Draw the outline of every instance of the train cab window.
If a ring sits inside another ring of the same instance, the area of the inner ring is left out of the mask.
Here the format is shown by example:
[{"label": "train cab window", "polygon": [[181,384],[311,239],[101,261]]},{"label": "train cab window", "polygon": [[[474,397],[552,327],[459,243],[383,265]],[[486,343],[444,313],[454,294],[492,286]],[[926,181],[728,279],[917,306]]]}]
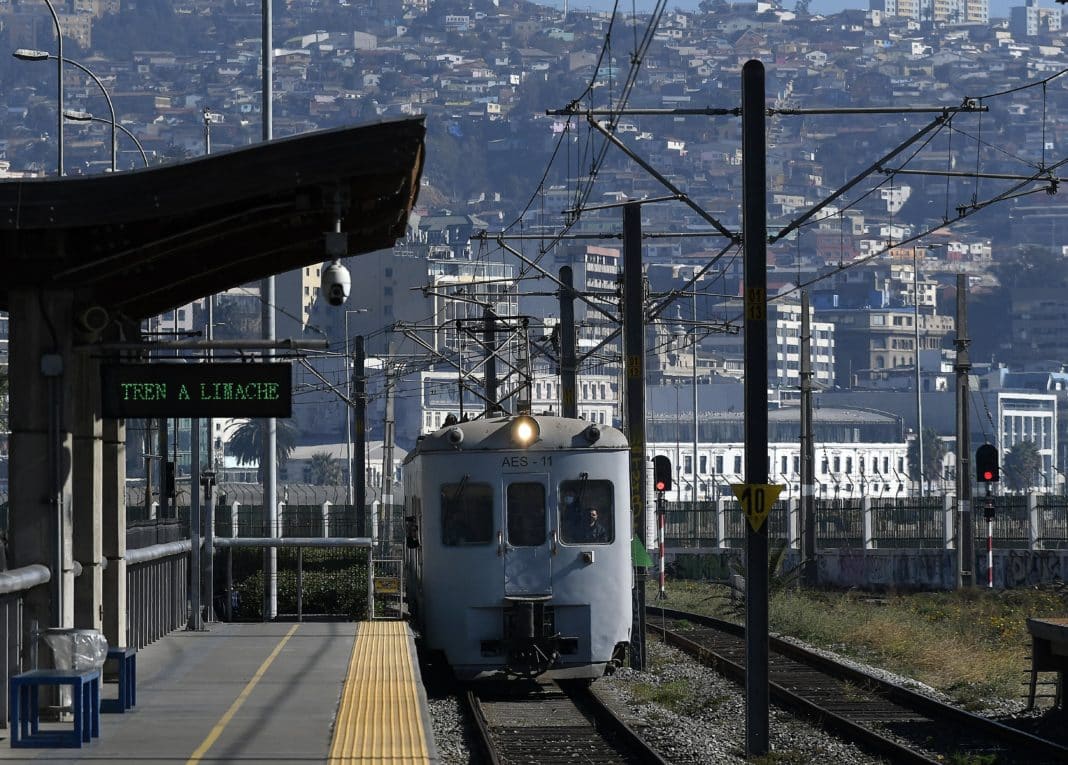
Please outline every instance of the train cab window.
[{"label": "train cab window", "polygon": [[544,486],[539,483],[511,483],[507,489],[507,527],[509,544],[515,546],[540,546],[546,541],[546,507]]},{"label": "train cab window", "polygon": [[452,546],[487,544],[492,541],[494,529],[493,516],[493,490],[490,485],[465,482],[441,485],[442,539],[444,545]]},{"label": "train cab window", "polygon": [[581,479],[561,482],[559,489],[560,504],[559,513],[559,524],[561,540],[566,544],[607,544],[614,541],[614,494],[613,485],[610,481]]}]

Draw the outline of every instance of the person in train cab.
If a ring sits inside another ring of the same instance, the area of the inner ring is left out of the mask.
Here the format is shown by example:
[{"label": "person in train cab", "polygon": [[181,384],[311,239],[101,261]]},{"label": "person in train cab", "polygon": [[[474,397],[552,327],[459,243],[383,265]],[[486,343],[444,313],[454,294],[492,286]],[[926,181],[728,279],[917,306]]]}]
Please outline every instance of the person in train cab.
[{"label": "person in train cab", "polygon": [[586,523],[583,530],[582,540],[586,542],[599,543],[608,543],[608,533],[603,523],[599,520],[597,508],[587,508]]}]

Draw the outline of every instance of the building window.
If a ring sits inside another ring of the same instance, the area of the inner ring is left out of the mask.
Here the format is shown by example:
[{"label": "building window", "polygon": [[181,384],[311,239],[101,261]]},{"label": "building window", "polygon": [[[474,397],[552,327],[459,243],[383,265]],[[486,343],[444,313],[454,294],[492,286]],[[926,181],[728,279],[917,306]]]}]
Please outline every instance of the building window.
[{"label": "building window", "polygon": [[734,457],[734,473],[738,475],[742,474],[742,457],[739,455]]},{"label": "building window", "polygon": [[724,457],[721,455],[716,455],[715,460],[715,472],[718,474],[722,474],[724,465]]},{"label": "building window", "polygon": [[684,458],[684,468],[683,472],[688,475],[693,473],[693,460],[692,455],[686,455]]},{"label": "building window", "polygon": [[708,459],[707,455],[699,455],[699,474],[707,474],[708,470],[707,465]]}]

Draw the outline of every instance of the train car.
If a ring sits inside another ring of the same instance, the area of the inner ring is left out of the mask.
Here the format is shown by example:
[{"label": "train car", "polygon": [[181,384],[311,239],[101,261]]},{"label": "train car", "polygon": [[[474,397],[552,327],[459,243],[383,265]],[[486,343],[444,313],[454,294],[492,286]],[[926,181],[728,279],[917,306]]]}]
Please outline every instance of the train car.
[{"label": "train car", "polygon": [[581,420],[551,416],[520,415],[488,418],[453,424],[421,438],[404,463],[407,540],[406,560],[407,588],[412,619],[426,650],[442,653],[456,676],[464,681],[506,676],[594,679],[621,662],[631,634],[632,586],[628,445],[621,431]]}]

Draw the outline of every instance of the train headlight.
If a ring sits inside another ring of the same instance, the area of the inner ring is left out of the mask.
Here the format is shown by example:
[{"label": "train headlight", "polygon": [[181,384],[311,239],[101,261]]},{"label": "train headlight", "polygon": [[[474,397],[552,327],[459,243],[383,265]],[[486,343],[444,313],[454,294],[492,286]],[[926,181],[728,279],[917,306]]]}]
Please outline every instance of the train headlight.
[{"label": "train headlight", "polygon": [[540,435],[540,428],[536,420],[532,417],[524,415],[518,417],[513,420],[511,427],[512,440],[519,446],[526,447],[537,441]]}]

